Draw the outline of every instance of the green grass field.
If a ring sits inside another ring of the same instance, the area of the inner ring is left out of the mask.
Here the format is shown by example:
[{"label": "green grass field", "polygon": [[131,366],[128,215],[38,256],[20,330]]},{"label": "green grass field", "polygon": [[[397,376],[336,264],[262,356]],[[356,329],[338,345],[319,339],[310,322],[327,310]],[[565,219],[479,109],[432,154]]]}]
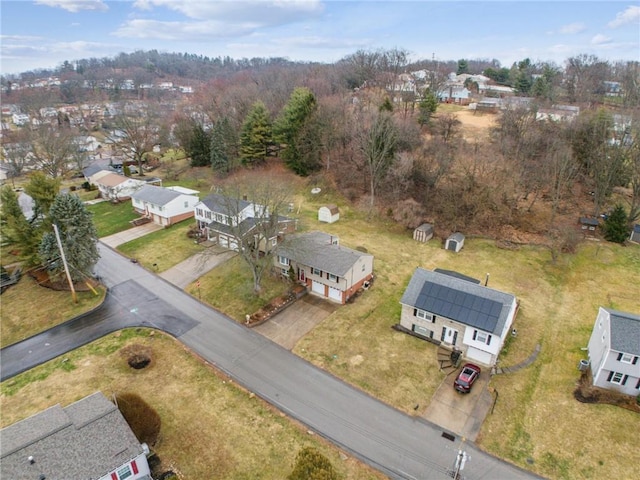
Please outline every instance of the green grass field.
[{"label": "green grass field", "polygon": [[119,203],[103,202],[87,206],[88,211],[92,213],[94,223],[98,233],[98,237],[104,237],[132,228],[130,222],[140,216],[134,211],[130,201],[127,201]]}]

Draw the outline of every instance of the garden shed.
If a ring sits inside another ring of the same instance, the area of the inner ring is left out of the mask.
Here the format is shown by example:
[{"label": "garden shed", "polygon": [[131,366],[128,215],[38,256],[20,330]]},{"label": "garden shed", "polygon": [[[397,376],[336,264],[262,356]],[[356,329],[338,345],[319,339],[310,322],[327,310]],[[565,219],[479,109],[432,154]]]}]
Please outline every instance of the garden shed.
[{"label": "garden shed", "polygon": [[459,252],[463,248],[465,237],[461,232],[457,232],[450,235],[446,240],[445,245],[445,249],[450,251]]},{"label": "garden shed", "polygon": [[318,213],[318,221],[328,223],[333,223],[339,220],[340,214],[337,205],[330,204],[332,205],[326,205],[319,208]]},{"label": "garden shed", "polygon": [[584,234],[594,235],[596,229],[599,225],[598,219],[590,217],[579,217],[579,223]]},{"label": "garden shed", "polygon": [[433,229],[433,225],[428,223],[424,223],[415,229],[413,233],[413,239],[417,241],[425,243],[429,241],[433,236],[434,231]]},{"label": "garden shed", "polygon": [[631,242],[640,243],[640,224],[635,224],[632,229],[631,234],[629,239]]}]

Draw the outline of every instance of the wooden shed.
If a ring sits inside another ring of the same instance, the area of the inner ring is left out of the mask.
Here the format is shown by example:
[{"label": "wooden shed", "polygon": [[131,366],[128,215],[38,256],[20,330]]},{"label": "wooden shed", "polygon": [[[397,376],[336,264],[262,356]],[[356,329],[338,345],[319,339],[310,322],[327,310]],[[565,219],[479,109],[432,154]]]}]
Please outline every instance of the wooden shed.
[{"label": "wooden shed", "polygon": [[596,229],[599,225],[598,219],[590,217],[580,217],[579,220],[580,227],[584,234],[593,235],[595,234]]},{"label": "wooden shed", "polygon": [[333,223],[339,220],[340,215],[338,207],[332,204],[330,205],[326,205],[319,208],[318,213],[318,221],[328,223]]},{"label": "wooden shed", "polygon": [[629,239],[632,242],[636,243],[640,243],[640,224],[635,224],[632,229]]},{"label": "wooden shed", "polygon": [[417,241],[425,243],[429,241],[433,236],[434,231],[432,224],[424,223],[415,229],[413,233],[413,239]]},{"label": "wooden shed", "polygon": [[459,252],[463,247],[465,238],[463,234],[459,232],[457,232],[450,235],[447,239],[445,243],[445,249],[450,251]]}]

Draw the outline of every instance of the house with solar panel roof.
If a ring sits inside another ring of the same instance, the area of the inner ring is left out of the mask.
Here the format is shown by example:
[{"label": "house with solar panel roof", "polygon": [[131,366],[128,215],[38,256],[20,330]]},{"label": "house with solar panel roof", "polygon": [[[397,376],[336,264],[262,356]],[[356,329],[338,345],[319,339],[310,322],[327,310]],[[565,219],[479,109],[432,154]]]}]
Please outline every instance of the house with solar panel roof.
[{"label": "house with solar panel roof", "polygon": [[430,342],[457,350],[469,361],[487,366],[494,366],[507,337],[512,332],[511,328],[518,309],[518,304],[515,296],[481,285],[478,280],[453,272],[445,270],[432,271],[417,267],[400,301],[402,306],[400,324],[400,329]]}]

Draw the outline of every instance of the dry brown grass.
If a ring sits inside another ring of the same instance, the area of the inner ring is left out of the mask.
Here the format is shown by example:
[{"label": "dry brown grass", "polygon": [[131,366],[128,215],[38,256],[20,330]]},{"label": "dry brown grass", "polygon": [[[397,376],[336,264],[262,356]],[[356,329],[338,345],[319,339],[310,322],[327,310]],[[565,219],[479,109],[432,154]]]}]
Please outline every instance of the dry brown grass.
[{"label": "dry brown grass", "polygon": [[52,327],[89,310],[102,302],[105,292],[103,288],[99,287],[97,296],[90,292],[78,292],[78,303],[73,303],[70,291],[56,291],[38,285],[35,280],[28,275],[23,275],[19,283],[2,293],[1,324],[2,328],[1,343],[2,348]]},{"label": "dry brown grass", "polygon": [[[160,436],[155,449],[165,468],[180,472],[180,478],[252,479],[256,478],[280,480],[291,471],[298,451],[305,446],[314,446],[329,458],[345,480],[381,479],[385,478],[350,457],[343,460],[338,450],[318,437],[312,435],[258,398],[254,397],[209,366],[200,361],[176,341],[166,335],[139,329],[111,335],[67,355],[64,370],[62,359],[57,359],[27,373],[32,378],[42,378],[23,383],[20,377],[3,382],[0,399],[2,403],[1,423],[3,427],[57,403],[66,405],[98,390],[109,396],[134,391],[161,415],[162,421]],[[149,367],[139,370],[130,368],[123,353],[134,344],[152,354],[153,360]]]}]

